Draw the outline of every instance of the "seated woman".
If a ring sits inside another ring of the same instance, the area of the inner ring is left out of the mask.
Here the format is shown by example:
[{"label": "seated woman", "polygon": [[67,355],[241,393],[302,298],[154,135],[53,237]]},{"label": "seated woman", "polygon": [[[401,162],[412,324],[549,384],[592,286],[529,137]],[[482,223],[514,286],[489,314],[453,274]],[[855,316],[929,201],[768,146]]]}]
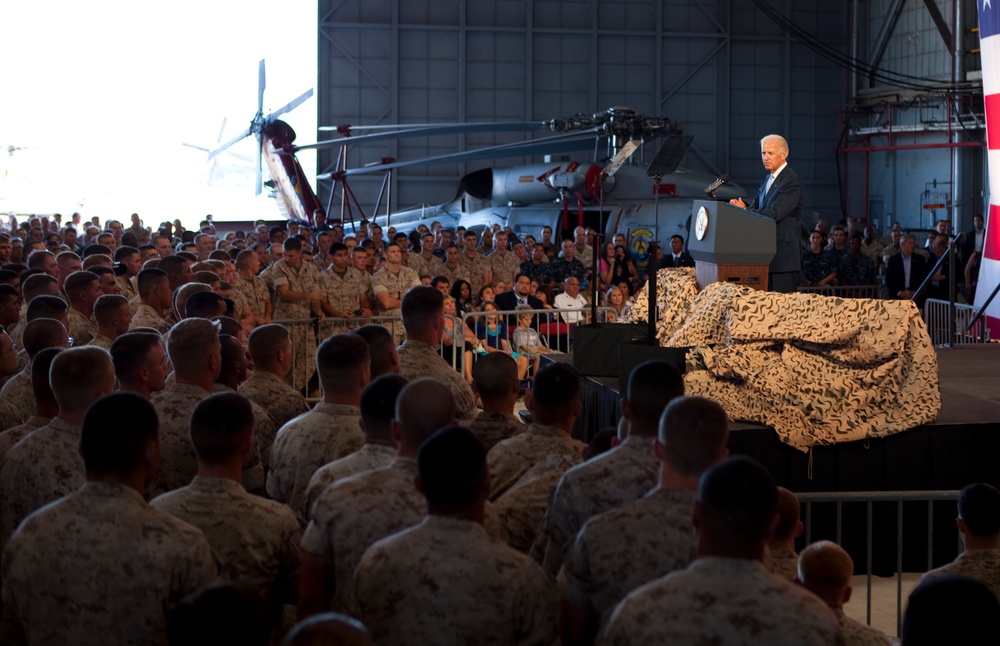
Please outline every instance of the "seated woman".
[{"label": "seated woman", "polygon": [[[486,353],[502,352],[514,357],[517,363],[519,380],[524,379],[528,366],[528,358],[517,352],[512,351],[507,338],[507,331],[498,314],[489,314],[478,319],[476,327],[476,337],[481,343]],[[487,301],[482,304],[482,312],[499,312],[497,306],[491,301]]]},{"label": "seated woman", "polygon": [[611,284],[617,284],[623,281],[627,281],[631,285],[635,285],[638,280],[638,272],[634,264],[627,254],[624,246],[618,245],[615,248],[615,263],[612,269],[612,277]]},{"label": "seated woman", "polygon": [[[472,378],[473,352],[478,342],[475,334],[467,326],[462,324],[455,306],[455,299],[450,296],[444,296],[444,329],[442,335],[441,355],[449,363],[455,366],[458,371],[462,372],[466,380],[471,384]],[[464,372],[461,364],[457,364],[455,355],[456,347],[464,353]]]},{"label": "seated woman", "polygon": [[625,306],[626,300],[621,289],[617,286],[613,286],[607,289],[604,307],[609,309],[602,310],[604,317],[604,322],[614,323],[619,321]]},{"label": "seated woman", "polygon": [[598,269],[599,287],[602,291],[607,289],[614,284],[614,271],[617,264],[617,253],[613,243],[606,243],[603,247],[603,252],[598,260]]},{"label": "seated woman", "polygon": [[487,285],[480,288],[474,300],[474,306],[477,311],[481,311],[484,303],[494,301],[496,292],[494,290],[492,286]]},{"label": "seated woman", "polygon": [[452,286],[450,292],[455,301],[456,310],[461,314],[470,312],[475,310],[472,299],[472,288],[468,281],[459,278]]}]

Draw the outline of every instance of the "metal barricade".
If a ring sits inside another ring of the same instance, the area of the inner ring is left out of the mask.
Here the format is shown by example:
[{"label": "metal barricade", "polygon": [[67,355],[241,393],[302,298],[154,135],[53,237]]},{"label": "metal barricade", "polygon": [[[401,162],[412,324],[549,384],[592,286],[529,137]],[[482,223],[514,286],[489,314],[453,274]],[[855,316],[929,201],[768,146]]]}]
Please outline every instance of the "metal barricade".
[{"label": "metal barricade", "polygon": [[[841,545],[844,531],[843,518],[845,505],[864,505],[865,517],[865,565],[867,596],[867,606],[866,611],[867,623],[871,625],[872,599],[873,544],[874,539],[873,524],[874,507],[877,503],[896,504],[896,532],[895,539],[896,561],[895,567],[896,575],[897,635],[901,633],[902,615],[903,536],[904,503],[926,503],[927,525],[927,559],[926,570],[931,570],[934,541],[934,502],[956,503],[960,491],[891,491],[886,492],[854,492],[802,493],[796,494],[803,509],[801,515],[805,524],[804,539],[806,545],[825,538]],[[834,505],[836,518],[834,536],[813,536],[814,509],[815,505]]]},{"label": "metal barricade", "polygon": [[[510,341],[517,326],[517,317],[521,315],[531,315],[537,322],[536,330],[545,346],[551,349],[566,353],[572,352],[572,328],[576,325],[590,322],[591,307],[579,308],[535,309],[504,310],[486,312],[476,311],[467,313],[462,316],[462,322],[475,332],[478,322],[489,316],[497,315],[507,328],[506,337]],[[606,311],[614,309],[609,307],[598,307],[598,321],[606,317]]]},{"label": "metal barricade", "polygon": [[810,293],[843,298],[860,298],[885,299],[884,285],[865,285],[863,286],[820,286],[798,287],[797,291],[803,293]]},{"label": "metal barricade", "polygon": [[[292,386],[298,390],[304,388],[308,383],[314,371],[314,356],[310,356],[308,351],[310,344],[317,342],[317,328],[318,318],[301,318],[299,319],[281,319],[273,320],[272,323],[279,324],[287,328],[292,346],[292,366],[289,372]],[[304,360],[309,362],[303,369],[302,364]],[[304,343],[306,347],[304,351],[301,347]]]},{"label": "metal barricade", "polygon": [[990,343],[989,329],[984,318],[979,320],[972,330],[967,330],[969,324],[978,313],[980,309],[972,305],[955,303],[954,337],[949,339],[949,301],[935,299],[927,299],[924,304],[923,317],[934,346]]}]

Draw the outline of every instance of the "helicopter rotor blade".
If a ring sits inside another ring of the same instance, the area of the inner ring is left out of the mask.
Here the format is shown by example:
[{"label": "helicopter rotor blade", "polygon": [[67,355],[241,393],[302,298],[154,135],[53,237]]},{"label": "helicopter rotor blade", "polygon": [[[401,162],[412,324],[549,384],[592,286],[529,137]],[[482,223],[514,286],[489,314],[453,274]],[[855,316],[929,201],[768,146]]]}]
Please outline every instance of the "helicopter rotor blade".
[{"label": "helicopter rotor blade", "polygon": [[[592,149],[594,140],[594,135],[598,134],[598,128],[587,131],[568,133],[548,137],[468,151],[418,159],[394,162],[389,164],[380,164],[345,170],[347,175],[351,175],[381,172],[392,169],[413,166],[459,163],[479,160],[553,153],[565,153]],[[317,179],[329,179],[331,174],[321,174]]]},{"label": "helicopter rotor blade", "polygon": [[319,148],[337,145],[352,145],[377,142],[377,141],[459,133],[490,132],[518,132],[538,130],[547,130],[548,126],[542,123],[512,122],[481,122],[479,123],[449,124],[438,124],[422,125],[409,128],[405,126],[391,126],[397,128],[405,128],[394,132],[385,132],[323,141],[296,147],[297,150]]},{"label": "helicopter rotor blade", "polygon": [[262,155],[263,137],[259,132],[257,135],[257,162],[255,166],[255,196],[260,196],[262,189],[262,169],[261,165],[262,161]]},{"label": "helicopter rotor blade", "polygon": [[246,137],[251,133],[251,129],[249,128],[239,135],[221,146],[210,152],[207,159],[211,160],[219,154],[228,148]]},{"label": "helicopter rotor blade", "polygon": [[259,62],[258,79],[258,90],[257,113],[258,115],[262,114],[263,108],[263,97],[266,85],[265,64],[265,60],[262,58]]},{"label": "helicopter rotor blade", "polygon": [[267,122],[271,123],[281,115],[291,111],[313,96],[313,89],[310,89],[289,103],[268,115]]}]

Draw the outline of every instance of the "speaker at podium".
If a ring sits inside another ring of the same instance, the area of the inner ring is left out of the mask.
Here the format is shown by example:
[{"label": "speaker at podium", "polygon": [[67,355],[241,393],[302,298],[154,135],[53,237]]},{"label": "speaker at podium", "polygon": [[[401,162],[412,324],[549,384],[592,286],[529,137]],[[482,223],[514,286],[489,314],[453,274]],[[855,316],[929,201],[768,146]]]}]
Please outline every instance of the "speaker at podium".
[{"label": "speaker at podium", "polygon": [[709,200],[694,200],[692,228],[687,249],[696,262],[696,275],[699,288],[715,282],[724,282],[743,285],[758,289],[767,290],[768,280],[768,267],[776,252],[776,226],[774,220],[722,202]]}]

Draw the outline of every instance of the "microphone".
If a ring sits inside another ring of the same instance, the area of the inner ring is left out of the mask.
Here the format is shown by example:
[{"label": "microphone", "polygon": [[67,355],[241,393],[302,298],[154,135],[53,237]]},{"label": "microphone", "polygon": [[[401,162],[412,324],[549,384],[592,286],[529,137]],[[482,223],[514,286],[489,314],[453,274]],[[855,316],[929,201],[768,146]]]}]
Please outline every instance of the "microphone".
[{"label": "microphone", "polygon": [[719,188],[720,188],[731,180],[730,175],[722,175],[705,188],[704,191],[708,196],[714,199]]}]

